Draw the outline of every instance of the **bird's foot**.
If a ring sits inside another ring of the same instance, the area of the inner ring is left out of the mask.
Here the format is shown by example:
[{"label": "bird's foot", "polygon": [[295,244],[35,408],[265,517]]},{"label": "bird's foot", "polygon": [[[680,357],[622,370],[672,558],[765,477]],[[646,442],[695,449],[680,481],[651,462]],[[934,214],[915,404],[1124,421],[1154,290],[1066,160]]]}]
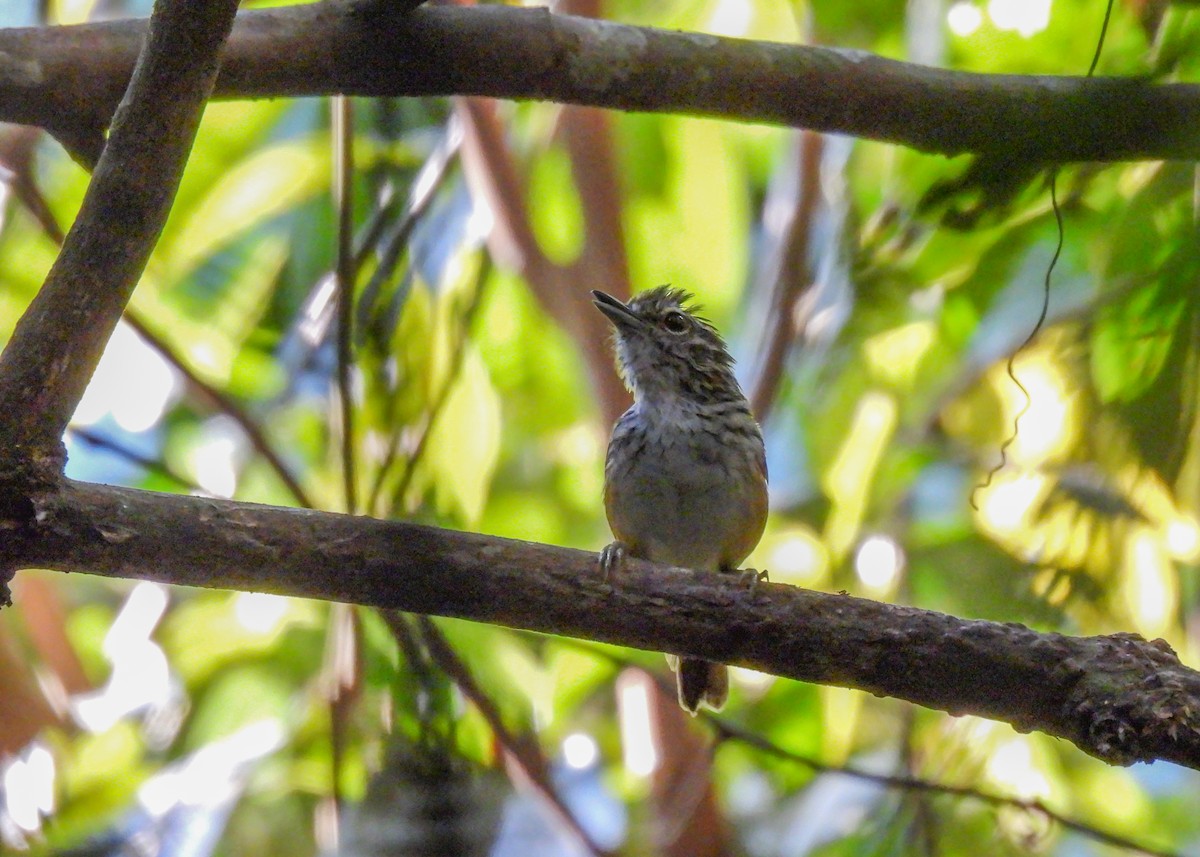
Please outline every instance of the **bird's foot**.
[{"label": "bird's foot", "polygon": [[621,572],[624,566],[626,546],[620,540],[612,542],[603,548],[599,556],[599,568],[602,574],[603,581],[607,584],[612,576]]},{"label": "bird's foot", "polygon": [[768,570],[744,569],[739,572],[740,582],[752,592],[756,590],[760,582],[770,582],[769,574]]}]

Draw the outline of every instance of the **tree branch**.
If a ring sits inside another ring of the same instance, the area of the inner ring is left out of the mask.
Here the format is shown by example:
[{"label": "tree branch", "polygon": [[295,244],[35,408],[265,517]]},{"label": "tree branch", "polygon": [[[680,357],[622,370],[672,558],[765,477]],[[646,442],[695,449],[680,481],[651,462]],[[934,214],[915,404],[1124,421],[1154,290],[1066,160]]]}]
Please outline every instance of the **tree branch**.
[{"label": "tree branch", "polygon": [[974,714],[1067,739],[1091,754],[1116,765],[1160,758],[1200,769],[1200,674],[1182,665],[1166,643],[1123,634],[1087,638],[1038,633],[1019,625],[963,620],[934,612],[765,583],[751,589],[730,578],[675,570],[633,559],[612,587],[603,582],[593,553],[410,524],[64,481],[27,497],[33,515],[0,515],[0,568],[38,567],[215,588],[273,592],[454,617],[732,663],[796,679],[861,689],[957,714]]},{"label": "tree branch", "polygon": [[113,120],[113,127],[78,216],[41,290],[18,324],[0,359],[0,442],[8,464],[20,461],[56,474],[63,460],[61,437],[138,280],[166,218],[206,100],[217,73],[220,48],[232,24],[238,0],[159,0],[130,87]]},{"label": "tree branch", "polygon": [[[464,94],[551,101],[625,110],[684,113],[794,126],[891,142],[938,154],[986,153],[1011,163],[1200,158],[1200,84],[1154,84],[1134,79],[996,75],[949,71],[893,61],[862,52],[751,41],[653,29],[503,6],[417,8],[370,0],[249,11],[239,16],[214,94],[224,99],[336,94],[402,96]],[[0,30],[0,120],[44,126],[83,162],[92,162],[102,142],[102,131],[132,69],[145,22],[125,21],[72,27]]]}]

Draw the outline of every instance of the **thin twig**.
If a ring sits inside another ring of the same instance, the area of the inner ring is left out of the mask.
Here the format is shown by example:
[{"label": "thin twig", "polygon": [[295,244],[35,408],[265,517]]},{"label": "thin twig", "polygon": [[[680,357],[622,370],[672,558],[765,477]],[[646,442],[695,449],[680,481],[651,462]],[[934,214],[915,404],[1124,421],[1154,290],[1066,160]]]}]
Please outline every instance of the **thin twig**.
[{"label": "thin twig", "polygon": [[181,487],[199,494],[206,493],[203,488],[193,481],[178,473],[163,461],[141,454],[114,440],[85,427],[72,424],[68,426],[68,433],[92,446],[106,450],[138,466],[161,475],[175,482]]},{"label": "thin twig", "polygon": [[995,794],[971,787],[940,783],[909,776],[878,774],[847,766],[831,765],[782,748],[763,736],[749,731],[726,720],[706,713],[703,718],[711,724],[722,739],[732,739],[770,755],[798,763],[822,774],[839,774],[874,783],[884,787],[973,799],[995,807],[1009,807],[1037,813],[1067,829],[1104,843],[1154,857],[1184,857],[1179,853],[1143,844],[1077,820],[1052,809],[1039,799],[1028,799]]},{"label": "thin twig", "polygon": [[[453,115],[448,122],[442,137],[413,180],[399,221],[393,226],[380,252],[379,262],[363,291],[359,306],[360,324],[365,324],[361,317],[375,302],[387,279],[391,277],[415,227],[428,211],[438,192],[450,174],[450,167],[458,158],[462,141],[461,123]],[[394,432],[381,465],[376,469],[364,508],[376,511],[385,478],[399,453],[400,439],[399,432]],[[375,242],[383,235],[386,225],[380,218],[380,226],[373,236]],[[395,397],[389,397],[387,413],[390,417],[394,413]],[[368,246],[365,242],[359,253],[365,256]]]},{"label": "thin twig", "polygon": [[380,614],[392,633],[406,662],[416,678],[417,683],[424,692],[431,693],[435,682],[434,668],[430,660],[428,652],[421,647],[414,630],[410,625],[407,615],[399,611],[383,610]]},{"label": "thin twig", "polygon": [[[354,396],[352,386],[353,356],[353,311],[357,273],[353,243],[354,115],[352,102],[344,94],[331,98],[334,173],[333,196],[337,222],[335,274],[337,331],[336,336],[336,355],[337,399],[340,406],[341,428],[341,465],[343,481],[343,501],[347,512],[355,515],[358,505],[357,497],[354,416]],[[358,607],[336,603],[331,609],[326,642],[335,654],[327,667],[328,678],[327,699],[330,716],[330,769],[331,797],[339,828],[344,804],[342,785],[345,751],[350,730],[349,720],[357,699],[357,689],[361,680],[361,648]],[[338,657],[347,647],[351,648],[348,657]]]},{"label": "thin twig", "polygon": [[[289,354],[286,359],[281,358],[290,374],[290,384],[280,396],[289,395],[293,390],[296,374],[311,367],[315,354],[327,340],[327,335],[336,315],[336,302],[329,301],[327,291],[329,284],[336,275],[335,269],[317,277],[302,302],[298,321],[293,319],[285,339],[285,351],[295,342],[295,354]],[[376,206],[356,239],[354,258],[354,270],[361,270],[379,241],[380,237],[391,222],[403,201],[385,184]],[[357,300],[361,308],[366,291]]]},{"label": "thin twig", "polygon": [[209,383],[193,370],[174,350],[169,344],[150,329],[137,311],[128,307],[122,317],[146,343],[177,371],[181,374],[190,388],[213,406],[217,411],[230,417],[242,431],[256,453],[262,457],[290,493],[297,504],[305,508],[314,508],[313,503],[267,437],[261,425],[230,395]]},{"label": "thin twig", "polygon": [[[481,302],[484,285],[491,270],[490,256],[484,251],[473,288],[472,298],[464,312],[459,326],[460,334],[451,358],[451,365],[434,401],[430,404],[422,430],[411,453],[405,460],[405,465],[395,488],[392,492],[393,506],[402,504],[418,465],[423,458],[431,434],[457,382],[463,363],[473,321]],[[376,473],[372,486],[368,509],[374,509],[386,479],[398,455],[400,432],[395,431],[386,456]]]},{"label": "thin twig", "polygon": [[[483,716],[496,738],[533,787],[547,802],[559,818],[591,854],[601,857],[610,853],[594,841],[567,807],[551,783],[548,763],[535,741],[523,740],[511,732],[505,724],[495,703],[478,684],[467,666],[456,653],[440,630],[428,617],[418,615],[417,620],[421,629],[425,644],[432,658]],[[385,616],[390,622],[394,619],[385,611]]]},{"label": "thin twig", "polygon": [[357,239],[354,254],[354,268],[359,271],[367,260],[371,251],[375,249],[379,239],[401,205],[401,199],[392,189],[390,184],[385,184],[379,195],[378,204],[372,212]]},{"label": "thin twig", "polygon": [[368,250],[375,247],[386,231],[388,236],[379,249],[377,265],[363,289],[359,305],[360,325],[365,324],[365,314],[373,308],[387,281],[391,279],[415,227],[425,215],[450,173],[450,168],[459,155],[462,139],[461,123],[452,114],[441,138],[410,183],[410,188],[399,221],[393,224],[391,217],[380,219],[377,231],[366,236],[359,255],[360,266]]},{"label": "thin twig", "polygon": [[337,287],[337,380],[341,414],[341,448],[344,500],[346,510],[353,515],[357,510],[356,468],[353,391],[352,386],[353,354],[353,318],[354,290],[357,278],[353,245],[353,231],[354,116],[352,103],[347,96],[335,96],[332,100],[335,174],[334,201],[337,211],[336,277]]},{"label": "thin twig", "polygon": [[[991,485],[995,476],[1006,467],[1008,450],[1018,437],[1021,420],[1033,405],[1031,394],[1018,378],[1015,372],[1015,360],[1028,349],[1044,327],[1049,313],[1051,293],[1051,279],[1064,248],[1065,235],[1064,221],[1057,194],[1057,184],[1060,167],[1056,164],[1049,169],[1048,180],[1051,205],[1056,225],[1057,239],[1054,251],[1045,271],[1040,312],[1035,324],[1021,345],[1009,357],[1005,365],[1006,374],[1023,395],[1023,403],[1014,418],[1011,431],[999,448],[999,461],[987,473],[983,481],[976,485],[970,496],[970,505],[978,511],[977,494]],[[1088,79],[1092,78],[1101,56],[1111,18],[1114,0],[1108,0],[1095,50],[1086,75]]]},{"label": "thin twig", "polygon": [[[937,845],[938,838],[937,817],[927,793],[910,791],[904,794],[909,799],[898,802],[895,812],[898,822],[903,823],[903,813],[907,804],[911,804],[913,812],[912,822],[905,825],[904,836],[910,849],[927,857],[935,857],[939,852]],[[918,753],[915,739],[917,719],[915,706],[907,705],[901,714],[900,767],[906,776],[916,777]]]},{"label": "thin twig", "polygon": [[814,280],[809,263],[813,223],[821,198],[822,155],[825,149],[823,136],[813,131],[801,131],[796,142],[798,185],[792,215],[778,248],[777,264],[773,272],[766,323],[767,327],[750,392],[751,409],[760,423],[766,422],[779,390],[789,349],[799,332],[797,322],[797,303]]},{"label": "thin twig", "polygon": [[[699,716],[715,730],[719,741],[734,740],[770,755],[800,764],[820,774],[839,774],[889,788],[974,799],[993,806],[1014,808],[1038,813],[1065,828],[1102,842],[1154,857],[1184,857],[1177,852],[1145,845],[1074,819],[1048,807],[1042,801],[995,794],[971,787],[940,783],[913,776],[878,774],[850,766],[830,764],[783,748],[764,736],[707,711],[700,711]],[[663,692],[671,696],[675,693],[674,681],[660,672],[650,671],[641,663],[589,642],[564,638],[557,641],[607,661],[621,668],[634,668],[648,672]]]},{"label": "thin twig", "polygon": [[1056,242],[1054,251],[1044,273],[1040,311],[1033,327],[1020,345],[1009,356],[1005,364],[1006,374],[1022,395],[1023,403],[1013,418],[1010,431],[999,447],[999,460],[974,487],[969,497],[970,506],[979,512],[977,497],[980,492],[990,487],[995,478],[1008,465],[1008,450],[1016,441],[1019,435],[1021,421],[1033,406],[1033,400],[1029,391],[1016,375],[1015,362],[1033,343],[1045,326],[1050,311],[1051,280],[1064,248],[1065,236],[1063,215],[1057,199],[1057,181],[1059,169],[1056,165],[1050,169],[1048,178],[1051,204],[1056,226]]}]

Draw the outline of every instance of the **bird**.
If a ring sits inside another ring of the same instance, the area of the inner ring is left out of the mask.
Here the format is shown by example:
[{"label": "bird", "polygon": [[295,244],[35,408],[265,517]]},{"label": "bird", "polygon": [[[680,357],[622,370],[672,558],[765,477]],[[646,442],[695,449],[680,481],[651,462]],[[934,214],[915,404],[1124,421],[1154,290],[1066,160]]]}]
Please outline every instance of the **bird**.
[{"label": "bird", "polygon": [[[707,572],[735,573],[762,537],[768,510],[767,469],[763,435],[733,372],[734,361],[722,337],[685,290],[662,285],[637,294],[627,304],[602,291],[592,290],[593,304],[613,323],[617,368],[635,401],[614,425],[605,461],[604,505],[614,540],[600,554],[600,567],[607,580],[629,556]],[[694,716],[702,705],[718,711],[728,699],[728,667],[694,657],[667,657],[676,673],[680,705]]]}]

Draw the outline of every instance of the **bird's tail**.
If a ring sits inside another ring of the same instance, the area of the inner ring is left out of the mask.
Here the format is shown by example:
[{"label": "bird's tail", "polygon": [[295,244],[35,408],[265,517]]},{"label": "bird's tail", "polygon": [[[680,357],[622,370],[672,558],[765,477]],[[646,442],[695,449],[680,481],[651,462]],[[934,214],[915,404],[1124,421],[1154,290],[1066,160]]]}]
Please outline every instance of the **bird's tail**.
[{"label": "bird's tail", "polygon": [[695,658],[678,658],[678,664],[671,664],[677,672],[678,695],[681,706],[694,716],[702,703],[713,710],[720,710],[726,702],[728,693],[728,670],[725,665]]}]

